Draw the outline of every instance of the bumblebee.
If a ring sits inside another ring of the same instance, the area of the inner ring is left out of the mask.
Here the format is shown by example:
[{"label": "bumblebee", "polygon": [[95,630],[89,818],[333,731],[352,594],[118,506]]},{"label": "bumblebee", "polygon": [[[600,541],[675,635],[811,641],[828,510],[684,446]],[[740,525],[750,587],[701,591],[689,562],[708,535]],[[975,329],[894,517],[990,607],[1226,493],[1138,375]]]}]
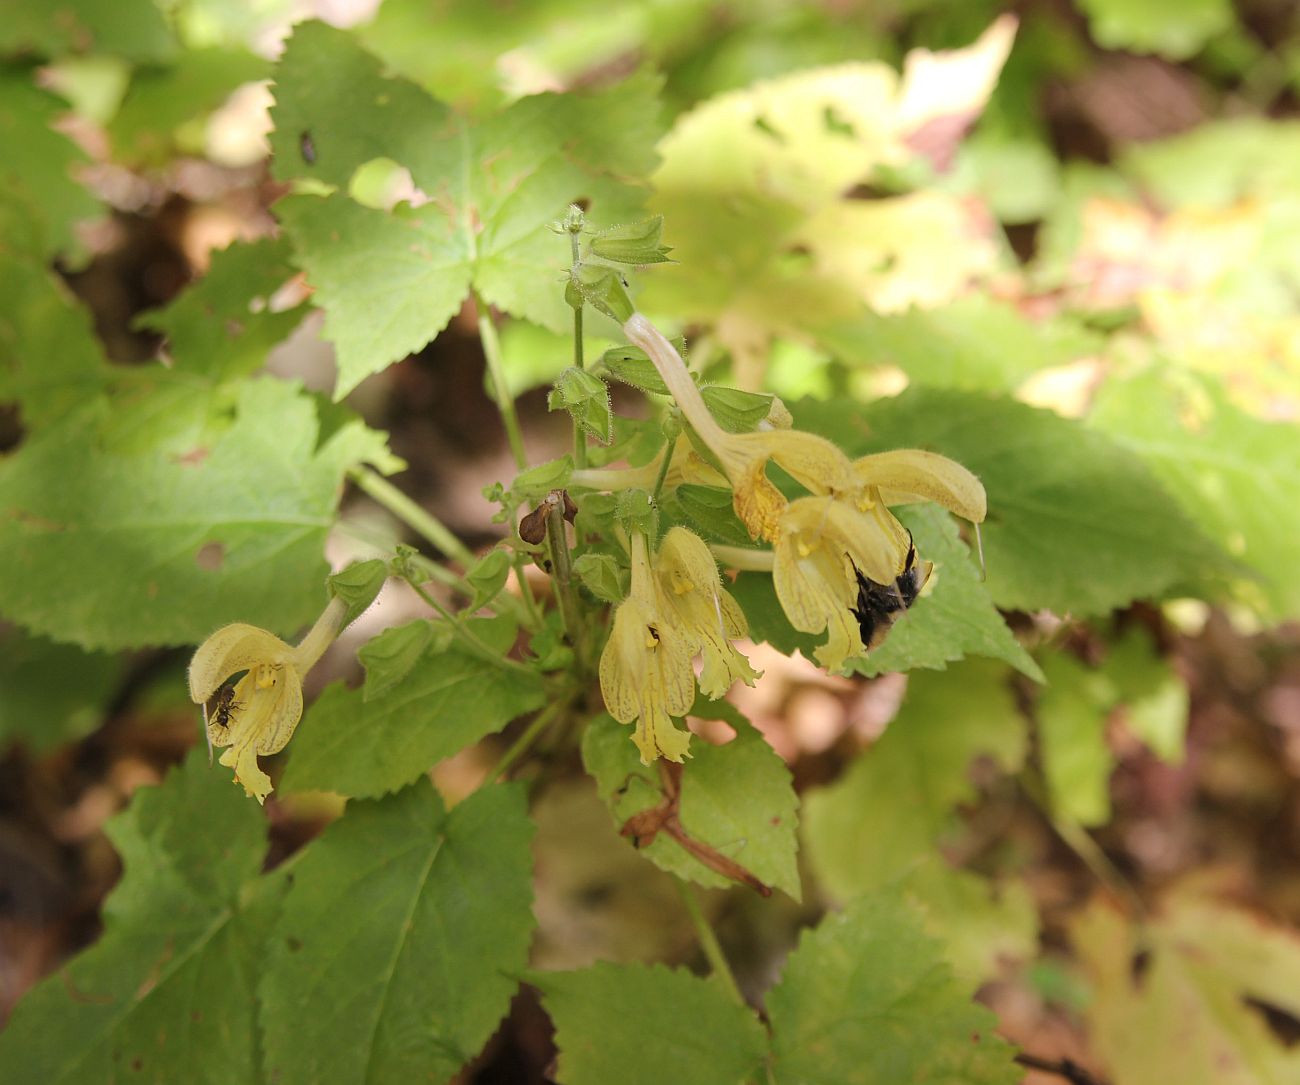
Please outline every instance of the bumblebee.
[{"label": "bumblebee", "polygon": [[932,563],[919,560],[909,536],[909,547],[903,572],[890,584],[886,585],[873,581],[855,569],[859,587],[857,603],[851,610],[859,624],[862,642],[868,652],[880,645],[897,619],[913,605],[928,579],[933,568]]}]

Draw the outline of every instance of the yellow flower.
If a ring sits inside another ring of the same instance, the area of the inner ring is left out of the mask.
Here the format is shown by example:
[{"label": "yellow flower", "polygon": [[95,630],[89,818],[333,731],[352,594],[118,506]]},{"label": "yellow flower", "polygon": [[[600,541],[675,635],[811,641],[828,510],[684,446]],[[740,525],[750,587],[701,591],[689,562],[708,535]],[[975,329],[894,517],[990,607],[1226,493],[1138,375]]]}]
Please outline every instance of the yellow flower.
[{"label": "yellow flower", "polygon": [[[732,486],[734,508],[751,536],[773,542],[772,568],[777,596],[793,627],[807,633],[829,632],[828,641],[816,651],[817,660],[829,670],[839,670],[847,659],[865,651],[862,592],[877,612],[897,598],[897,610],[906,609],[929,575],[930,563],[917,560],[909,533],[889,511],[889,506],[930,499],[978,525],[986,515],[986,495],[978,479],[961,465],[934,453],[909,448],[874,454],[852,461],[828,439],[788,428],[741,434],[727,434],[711,416],[679,354],[648,320],[637,314],[623,325],[629,339],[648,354],[699,440],[708,448]],[[814,495],[790,501],[772,484],[765,471],[772,460]],[[878,614],[871,614],[872,628],[882,629]]]},{"label": "yellow flower", "polygon": [[[300,644],[294,648],[262,628],[241,623],[226,626],[209,636],[195,653],[188,670],[191,700],[205,707],[205,722],[210,745],[230,748],[220,757],[221,764],[235,769],[235,779],[262,804],[272,789],[271,781],[257,764],[257,754],[272,755],[287,745],[301,717],[303,708],[302,680],[342,628],[347,608],[345,601],[335,597]],[[232,692],[219,693],[228,679],[244,671]]]},{"label": "yellow flower", "polygon": [[656,569],[662,594],[674,612],[678,624],[693,640],[693,650],[702,654],[703,666],[699,681],[700,688],[711,700],[721,698],[735,680],[740,680],[752,686],[759,675],[731,642],[749,634],[743,610],[731,595],[723,589],[716,562],[706,544],[697,536],[683,527],[674,527],[666,533],[657,551]]},{"label": "yellow flower", "polygon": [[639,532],[632,535],[632,569],[629,595],[615,611],[610,637],[601,655],[599,677],[607,712],[620,723],[636,723],[633,739],[645,765],[661,756],[680,763],[687,755],[690,733],[676,729],[670,717],[687,715],[694,701],[695,681],[691,660],[694,652],[689,636],[677,624],[651,570],[645,537]]}]

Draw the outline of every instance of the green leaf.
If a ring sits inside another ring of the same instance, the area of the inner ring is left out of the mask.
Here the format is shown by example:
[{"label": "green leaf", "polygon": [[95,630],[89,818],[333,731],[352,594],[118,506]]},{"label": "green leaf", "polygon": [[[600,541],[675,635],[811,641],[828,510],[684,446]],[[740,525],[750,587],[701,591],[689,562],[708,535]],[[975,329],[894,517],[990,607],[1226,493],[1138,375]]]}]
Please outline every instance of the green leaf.
[{"label": "green leaf", "polygon": [[[1003,659],[1037,682],[1043,679],[1037,664],[1019,643],[998,612],[950,515],[934,506],[895,509],[901,521],[911,530],[920,558],[935,562],[934,582],[897,621],[880,647],[850,663],[852,672],[869,675],[924,668],[943,670],[948,664],[972,655]],[[768,642],[789,655],[798,649],[809,658],[820,637],[796,632],[785,618],[768,574],[742,573],[732,590],[749,617],[751,636]]]},{"label": "green leaf", "polygon": [[0,636],[0,686],[5,692],[0,701],[0,749],[17,742],[39,755],[67,742],[74,741],[94,731],[105,718],[109,699],[118,684],[123,668],[120,660],[106,653],[87,653],[69,645],[54,644],[42,638],[30,637],[13,627]]},{"label": "green leaf", "polygon": [[161,787],[140,790],[128,808],[109,823],[108,834],[124,860],[125,875],[105,904],[105,931],[97,943],[36,987],[19,1003],[0,1040],[0,1079],[64,1085],[120,1080],[213,1083],[260,1081],[256,1019],[256,981],[264,966],[264,944],[274,918],[280,884],[275,880],[256,881],[265,850],[265,823],[258,808],[230,785],[228,774],[209,771],[204,751],[194,750],[182,768],[170,772]]},{"label": "green leaf", "polygon": [[98,397],[110,373],[93,329],[90,313],[73,299],[61,280],[43,267],[40,260],[7,253],[0,246],[0,280],[5,283],[0,299],[0,402],[16,402],[21,408],[22,420],[30,432],[39,430]]},{"label": "green leaf", "polygon": [[913,380],[922,384],[967,390],[1011,391],[1034,372],[1094,355],[1103,346],[1101,337],[1065,317],[1033,322],[1009,305],[976,292],[938,308],[913,308],[901,313],[884,315],[867,312],[851,320],[816,330],[817,343],[853,367],[892,364],[902,369]]},{"label": "green leaf", "polygon": [[501,666],[454,649],[442,654],[426,653],[395,686],[375,695],[334,682],[313,704],[296,736],[281,786],[285,791],[329,790],[356,797],[376,797],[410,784],[437,763],[546,702],[541,677]]},{"label": "green leaf", "polygon": [[714,418],[729,433],[744,433],[753,431],[770,413],[773,396],[766,394],[753,393],[730,387],[709,385],[701,388],[701,395]]},{"label": "green leaf", "polygon": [[[89,164],[89,157],[64,135],[52,129],[51,123],[68,110],[65,102],[33,85],[31,71],[0,66],[0,145],[6,149],[0,159],[0,191],[21,209],[22,225],[41,255],[47,257],[78,248],[74,233],[75,224],[103,213],[98,201],[73,179],[74,171]],[[0,44],[13,29],[11,3],[0,0]],[[18,8],[31,7],[19,1]],[[9,239],[0,234],[0,243]]]},{"label": "green leaf", "polygon": [[559,1060],[556,1080],[563,1085],[665,1085],[719,1085],[757,1080],[768,1042],[761,1024],[749,1009],[734,1002],[720,984],[662,966],[601,964],[574,972],[531,973],[528,980],[542,992],[543,1004],[555,1025]]},{"label": "green leaf", "polygon": [[481,788],[448,814],[430,782],[423,781],[381,801],[355,802],[307,851],[293,870],[294,882],[275,930],[260,989],[267,1078],[288,1085],[327,1081],[341,1085],[375,1082],[447,1081],[481,1049],[505,1013],[526,963],[534,922],[531,912],[531,828],[522,786]]},{"label": "green leaf", "polygon": [[422,657],[434,638],[434,624],[426,619],[417,619],[401,626],[392,627],[375,636],[358,650],[358,658],[367,674],[362,689],[363,700],[368,701],[385,693],[401,682]]},{"label": "green leaf", "polygon": [[107,126],[115,159],[137,165],[164,166],[177,152],[177,129],[191,121],[204,119],[220,106],[240,85],[269,78],[271,66],[268,61],[242,48],[213,46],[187,49],[182,62],[170,67],[144,67],[136,70],[119,109]]},{"label": "green leaf", "polygon": [[114,53],[135,61],[150,62],[169,60],[176,55],[177,45],[157,4],[152,0],[62,0],[48,4],[31,4],[23,0],[0,0],[0,53],[34,52],[48,56],[57,56],[64,53]]},{"label": "green leaf", "polygon": [[959,539],[956,521],[940,508],[930,505],[898,510],[900,520],[911,530],[921,559],[935,562],[934,587],[920,596],[906,614],[895,625],[882,645],[851,664],[852,671],[868,676],[923,667],[938,669],[970,655],[1004,660],[1029,677],[1042,682],[1042,672],[999,615],[966,544]]},{"label": "green leaf", "polygon": [[548,410],[566,410],[581,429],[602,444],[609,445],[613,439],[613,413],[609,390],[601,379],[575,367],[568,367],[558,378],[548,396]]},{"label": "green leaf", "polygon": [[573,563],[573,571],[587,590],[599,600],[609,603],[619,603],[626,595],[624,568],[612,554],[588,552],[579,556]]},{"label": "green leaf", "polygon": [[345,627],[353,621],[371,605],[382,589],[389,575],[389,563],[379,559],[369,559],[362,561],[354,562],[341,571],[327,578],[327,591],[332,598],[339,598],[345,601],[348,607],[343,625]]},{"label": "green leaf", "polygon": [[1016,707],[1004,667],[990,663],[968,662],[941,673],[918,673],[910,677],[906,701],[881,738],[855,760],[840,781],[805,795],[804,836],[809,861],[820,883],[840,900],[880,888],[932,856],[941,838],[955,823],[956,807],[976,798],[969,771],[972,760],[981,755],[992,757],[1004,771],[1016,771],[1025,756],[1025,722]]},{"label": "green leaf", "polygon": [[1208,41],[1231,28],[1235,20],[1230,0],[1080,0],[1094,40],[1105,48],[1140,53],[1153,53],[1173,61],[1187,60],[1201,50]]},{"label": "green leaf", "polygon": [[734,511],[733,493],[730,489],[692,484],[683,484],[676,487],[672,495],[691,524],[705,534],[721,542],[737,546],[752,546],[753,542],[747,530]]},{"label": "green leaf", "polygon": [[1104,825],[1110,818],[1109,780],[1115,761],[1106,740],[1107,717],[1115,701],[1114,685],[1103,674],[1090,670],[1071,656],[1053,652],[1043,660],[1047,684],[1038,697],[1037,716],[1042,768],[1052,808],[1057,815],[1084,826]]},{"label": "green leaf", "polygon": [[139,325],[162,333],[177,370],[218,381],[249,375],[264,365],[268,351],[287,337],[304,316],[301,304],[288,309],[276,308],[275,293],[296,274],[289,262],[290,247],[286,239],[278,238],[233,245],[213,254],[211,265],[204,276],[177,296],[167,307],[145,312],[136,319]]},{"label": "green leaf", "polygon": [[[668,395],[668,388],[645,352],[629,344],[610,348],[603,353],[600,362],[615,379],[649,393]],[[678,337],[670,341],[681,356],[685,358],[685,339]]]},{"label": "green leaf", "polygon": [[1125,723],[1161,760],[1176,764],[1183,762],[1189,709],[1189,693],[1187,685],[1166,659],[1158,655],[1150,635],[1135,625],[1116,643],[1112,645],[1102,665],[1103,672],[1114,685],[1125,710]]},{"label": "green leaf", "polygon": [[621,326],[636,312],[628,290],[628,281],[619,273],[608,267],[586,263],[571,266],[564,296],[565,303],[572,309],[579,309],[586,303]]},{"label": "green leaf", "polygon": [[[134,409],[127,403],[111,414],[104,403],[93,405],[30,437],[17,453],[0,462],[0,558],[0,610],[35,631],[90,647],[197,643],[219,624],[240,620],[291,634],[319,613],[326,567],[322,554],[346,467],[383,451],[375,435],[354,421],[317,447],[317,421],[311,401],[283,381],[258,380],[237,387],[232,422],[218,404],[212,422],[163,439],[154,436],[154,405],[147,396]],[[206,389],[194,393],[207,405]]]},{"label": "green leaf", "polygon": [[[727,702],[709,702],[700,697],[693,709],[694,716],[725,721],[736,733],[734,740],[717,747],[695,737],[681,776],[680,823],[692,838],[740,864],[762,881],[800,900],[801,891],[796,859],[797,802],[789,770],[756,729]],[[583,761],[620,827],[630,817],[662,801],[657,768],[641,764],[628,727],[603,714],[588,725],[582,742]],[[733,883],[700,862],[663,831],[652,842],[641,847],[642,853],[662,869],[705,886],[726,887]]]},{"label": "green leaf", "polygon": [[479,609],[495,598],[504,586],[511,570],[510,556],[502,547],[490,551],[476,562],[466,573],[466,579],[474,589],[474,595],[467,609],[472,612]]},{"label": "green leaf", "polygon": [[1153,598],[1196,577],[1225,567],[1224,557],[1196,528],[1140,457],[1096,432],[1054,414],[1006,399],[938,389],[912,388],[897,397],[876,401],[864,411],[851,403],[802,403],[796,413],[798,423],[835,440],[852,455],[900,447],[922,447],[945,454],[979,475],[987,491],[989,513],[983,531],[990,597],[999,608],[1028,610],[1047,609],[1080,615],[1103,613],[1138,598]]},{"label": "green leaf", "polygon": [[510,493],[516,503],[535,503],[545,497],[551,490],[567,486],[573,467],[572,459],[567,455],[558,459],[547,462],[528,469],[520,473],[511,484]]},{"label": "green leaf", "polygon": [[592,255],[611,262],[633,266],[643,266],[671,261],[667,255],[672,249],[662,245],[663,216],[659,215],[634,223],[610,227],[600,231],[589,243],[589,250]]},{"label": "green leaf", "polygon": [[[643,193],[623,180],[643,176],[654,163],[651,143],[636,143],[657,111],[655,80],[639,76],[607,92],[588,95],[542,95],[521,99],[500,114],[470,124],[405,80],[380,77],[377,64],[347,34],[312,22],[298,26],[277,72],[274,149],[278,177],[309,176],[342,187],[365,162],[384,156],[409,169],[415,185],[432,200],[416,208],[400,205],[391,213],[362,208],[340,194],[323,200],[303,196],[280,204],[283,221],[327,315],[326,334],[339,347],[339,396],[363,379],[429,342],[459,309],[471,286],[492,306],[560,332],[572,324],[556,280],[569,265],[569,252],[546,227],[578,199],[591,202],[588,218],[621,219],[639,204]],[[306,163],[301,152],[302,133],[310,134],[314,162]],[[626,117],[636,117],[629,130],[616,127]]]},{"label": "green leaf", "polygon": [[855,901],[842,914],[828,916],[817,929],[805,933],[785,964],[781,980],[767,995],[767,1009],[773,1037],[771,1079],[778,1085],[895,1085],[901,1082],[929,1082],[956,1085],[1015,1085],[1023,1073],[1012,1061],[1013,1049],[994,1033],[995,1016],[972,1000],[972,987],[955,979],[941,956],[941,946],[923,933],[915,916],[891,894],[877,894]]},{"label": "green leaf", "polygon": [[1127,380],[1109,380],[1100,392],[1088,422],[1143,458],[1161,481],[1180,499],[1187,514],[1229,553],[1247,563],[1259,576],[1251,581],[1240,577],[1234,587],[1238,596],[1270,618],[1300,617],[1300,502],[1295,501],[1296,449],[1300,441],[1300,427],[1287,423],[1269,423],[1250,416],[1231,404],[1213,382],[1187,377],[1177,377],[1153,371]]}]

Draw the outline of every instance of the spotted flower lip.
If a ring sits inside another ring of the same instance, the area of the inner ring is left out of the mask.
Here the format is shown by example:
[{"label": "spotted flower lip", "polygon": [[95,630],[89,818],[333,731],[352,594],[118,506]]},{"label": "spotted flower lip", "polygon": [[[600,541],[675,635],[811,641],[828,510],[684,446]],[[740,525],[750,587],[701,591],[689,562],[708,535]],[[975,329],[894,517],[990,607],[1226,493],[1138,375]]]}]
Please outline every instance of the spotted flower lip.
[{"label": "spotted flower lip", "polygon": [[695,679],[691,661],[693,653],[687,636],[679,629],[661,594],[652,571],[645,536],[636,532],[632,537],[632,567],[630,592],[614,613],[610,636],[600,658],[599,679],[607,711],[620,723],[636,723],[633,738],[645,765],[660,757],[679,762],[688,757],[689,733],[678,729],[670,717],[687,715],[694,700]]},{"label": "spotted flower lip", "polygon": [[752,685],[759,675],[731,642],[748,634],[744,613],[722,586],[716,562],[704,541],[685,528],[675,527],[666,533],[652,562],[645,534],[637,532],[631,537],[632,571],[629,594],[615,611],[611,633],[600,660],[599,675],[607,712],[621,723],[636,723],[633,739],[646,765],[660,756],[676,762],[688,757],[689,733],[676,727],[671,717],[686,716],[694,702],[696,679],[692,659],[698,652],[703,660],[700,687],[709,698],[720,698],[736,679]]},{"label": "spotted flower lip", "polygon": [[[347,606],[343,599],[333,599],[298,646],[291,646],[265,629],[244,623],[229,624],[209,636],[193,655],[189,670],[190,695],[194,702],[205,706],[205,722],[209,742],[215,747],[228,747],[219,763],[235,769],[235,779],[261,804],[273,788],[269,777],[258,767],[257,756],[278,753],[289,741],[303,713],[302,680],[343,627]],[[206,708],[230,678],[243,673],[229,694],[224,695],[224,711],[209,713]]]}]

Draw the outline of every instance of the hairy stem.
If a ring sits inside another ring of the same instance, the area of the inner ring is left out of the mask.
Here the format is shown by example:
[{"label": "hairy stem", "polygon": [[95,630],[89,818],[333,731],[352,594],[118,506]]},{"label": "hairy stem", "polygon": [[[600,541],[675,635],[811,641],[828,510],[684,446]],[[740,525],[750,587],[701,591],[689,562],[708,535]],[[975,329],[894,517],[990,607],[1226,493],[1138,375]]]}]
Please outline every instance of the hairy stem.
[{"label": "hairy stem", "polygon": [[492,319],[490,307],[475,290],[472,294],[478,316],[478,329],[486,363],[491,380],[495,401],[502,418],[509,443],[517,468],[521,470],[527,466],[527,459],[515,405],[506,380],[497,329]]},{"label": "hairy stem", "polygon": [[447,527],[373,469],[365,466],[355,466],[348,469],[347,476],[365,493],[447,556],[467,568],[474,564],[476,556]]}]

